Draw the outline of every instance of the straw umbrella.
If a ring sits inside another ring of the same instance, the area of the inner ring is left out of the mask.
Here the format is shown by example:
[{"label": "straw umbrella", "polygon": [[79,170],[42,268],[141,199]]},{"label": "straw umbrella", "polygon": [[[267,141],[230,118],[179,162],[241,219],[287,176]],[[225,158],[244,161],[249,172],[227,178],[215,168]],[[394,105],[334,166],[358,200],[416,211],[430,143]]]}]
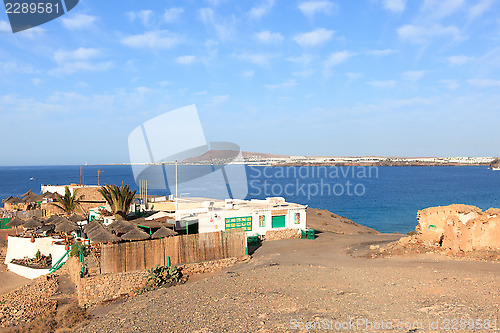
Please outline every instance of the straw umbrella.
[{"label": "straw umbrella", "polygon": [[114,231],[116,232],[114,233],[124,234],[135,228],[136,227],[132,224],[122,219],[118,219],[109,225],[109,227],[110,229]]},{"label": "straw umbrella", "polygon": [[42,226],[42,224],[37,218],[33,217],[23,223],[23,227],[27,229],[35,229],[41,226]]},{"label": "straw umbrella", "polygon": [[136,227],[134,228],[123,235],[122,234],[121,239],[126,240],[132,241],[149,239],[150,235]]},{"label": "straw umbrella", "polygon": [[35,193],[31,191],[31,189],[29,190],[25,193],[20,196],[25,197],[32,195],[36,195]]},{"label": "straw umbrella", "polygon": [[10,201],[10,203],[15,205],[16,204],[23,203],[23,199],[22,199],[18,197],[13,197]]},{"label": "straw umbrella", "polygon": [[64,221],[56,225],[55,230],[57,232],[63,232],[67,234],[68,234],[78,229],[78,226],[77,226]]},{"label": "straw umbrella", "polygon": [[44,196],[42,197],[49,199],[55,199],[56,197],[54,193],[47,191],[41,195]]},{"label": "straw umbrella", "polygon": [[2,202],[5,203],[11,203],[11,201],[13,198],[13,196],[9,196],[9,197],[3,200]]},{"label": "straw umbrella", "polygon": [[17,227],[23,225],[24,221],[18,218],[19,217],[14,217],[11,221],[6,224],[13,227],[15,227],[16,233],[17,236]]},{"label": "straw umbrella", "polygon": [[151,237],[155,239],[160,238],[177,235],[177,234],[178,233],[173,230],[163,226],[155,232],[153,233]]},{"label": "straw umbrella", "polygon": [[46,218],[45,223],[48,224],[56,225],[57,224],[60,222],[61,217],[57,215],[52,215],[47,219]]},{"label": "straw umbrella", "polygon": [[93,236],[89,236],[90,240],[94,243],[99,243],[116,242],[120,240],[120,238],[108,231],[102,227],[97,231],[91,235]]},{"label": "straw umbrella", "polygon": [[74,213],[75,214],[73,214],[69,217],[67,218],[71,221],[76,223],[79,222],[86,221],[86,218],[83,217],[79,215]]}]

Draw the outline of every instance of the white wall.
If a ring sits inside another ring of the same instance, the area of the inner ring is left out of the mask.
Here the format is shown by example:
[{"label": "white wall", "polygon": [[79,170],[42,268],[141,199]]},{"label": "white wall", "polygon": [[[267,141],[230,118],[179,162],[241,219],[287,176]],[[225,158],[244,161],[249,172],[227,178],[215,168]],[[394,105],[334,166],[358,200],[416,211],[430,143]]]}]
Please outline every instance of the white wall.
[{"label": "white wall", "polygon": [[[198,215],[199,223],[199,233],[211,232],[225,230],[225,218],[237,217],[252,216],[252,230],[245,233],[249,236],[256,234],[263,235],[269,230],[276,230],[289,228],[306,229],[306,213],[305,208],[296,208],[288,210],[285,216],[285,227],[272,229],[272,217],[271,210],[245,211],[236,210],[220,211],[213,212],[220,216],[217,218],[213,216],[211,211],[209,214]],[[259,215],[265,215],[265,227],[259,227]],[[300,224],[294,224],[294,218],[296,212],[300,213]],[[209,222],[211,217],[212,217],[213,222]]]},{"label": "white wall", "polygon": [[[17,274],[32,279],[48,273],[50,269],[35,269],[9,263],[13,259],[34,258],[38,250],[43,254],[48,256],[50,254],[52,257],[52,264],[54,264],[66,253],[65,246],[66,245],[56,244],[55,243],[63,240],[50,237],[39,238],[35,238],[35,242],[31,244],[31,238],[8,236],[8,244],[5,262],[7,265],[8,269]],[[69,258],[67,257],[62,261],[64,262]]]}]

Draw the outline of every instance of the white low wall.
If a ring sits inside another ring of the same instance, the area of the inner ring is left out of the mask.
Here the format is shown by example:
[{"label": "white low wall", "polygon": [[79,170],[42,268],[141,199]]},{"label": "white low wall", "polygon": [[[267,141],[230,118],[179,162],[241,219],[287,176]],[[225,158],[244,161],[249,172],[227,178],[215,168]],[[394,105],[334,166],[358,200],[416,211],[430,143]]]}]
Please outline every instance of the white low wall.
[{"label": "white low wall", "polygon": [[[66,253],[65,245],[55,244],[63,239],[48,237],[40,238],[36,238],[34,243],[31,242],[31,238],[9,236],[5,263],[8,269],[17,274],[32,279],[49,273],[49,269],[35,269],[9,263],[13,259],[34,258],[38,250],[43,254],[48,256],[50,254],[52,257],[52,264],[54,264]],[[68,256],[62,261],[64,262],[68,260]]]},{"label": "white low wall", "polygon": [[34,279],[47,274],[49,273],[49,269],[35,269],[15,264],[9,263],[8,262],[7,267],[10,271],[27,278],[30,279]]}]

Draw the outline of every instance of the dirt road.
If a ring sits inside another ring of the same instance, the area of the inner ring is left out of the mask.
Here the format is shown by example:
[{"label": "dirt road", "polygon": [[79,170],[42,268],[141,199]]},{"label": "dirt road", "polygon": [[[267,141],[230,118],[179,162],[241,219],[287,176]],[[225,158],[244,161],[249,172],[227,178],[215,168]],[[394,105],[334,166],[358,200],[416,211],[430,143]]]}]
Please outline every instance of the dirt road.
[{"label": "dirt road", "polygon": [[368,259],[345,254],[348,247],[355,255],[363,253],[370,245],[394,240],[401,236],[384,234],[366,235],[337,235],[323,232],[315,241],[298,239],[268,242],[255,252],[252,260],[235,266],[207,279],[167,289],[150,292],[127,301],[101,318],[95,318],[82,332],[112,332],[117,330],[129,332],[283,332],[312,331],[307,325],[340,331],[367,332],[383,332],[392,329],[397,332],[441,332],[448,328],[458,328],[465,323],[472,325],[463,331],[472,332],[489,321],[491,327],[496,319],[500,330],[500,264],[470,261],[455,261],[439,255],[420,255],[415,257]]}]

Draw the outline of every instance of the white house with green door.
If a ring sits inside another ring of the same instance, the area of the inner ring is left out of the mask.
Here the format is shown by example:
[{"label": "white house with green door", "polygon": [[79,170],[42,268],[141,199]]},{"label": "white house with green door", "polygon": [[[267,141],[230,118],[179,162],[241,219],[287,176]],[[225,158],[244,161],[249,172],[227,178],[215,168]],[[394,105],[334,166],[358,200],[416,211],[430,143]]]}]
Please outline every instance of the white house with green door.
[{"label": "white house with green door", "polygon": [[286,202],[284,198],[278,197],[271,197],[264,200],[228,200],[224,203],[216,202],[207,205],[206,211],[193,214],[192,217],[198,220],[199,228],[199,233],[204,233],[218,231],[222,231],[237,228],[243,228],[248,236],[257,234],[264,235],[267,231],[272,230],[295,228],[296,229],[306,229],[306,206],[294,203]]}]

